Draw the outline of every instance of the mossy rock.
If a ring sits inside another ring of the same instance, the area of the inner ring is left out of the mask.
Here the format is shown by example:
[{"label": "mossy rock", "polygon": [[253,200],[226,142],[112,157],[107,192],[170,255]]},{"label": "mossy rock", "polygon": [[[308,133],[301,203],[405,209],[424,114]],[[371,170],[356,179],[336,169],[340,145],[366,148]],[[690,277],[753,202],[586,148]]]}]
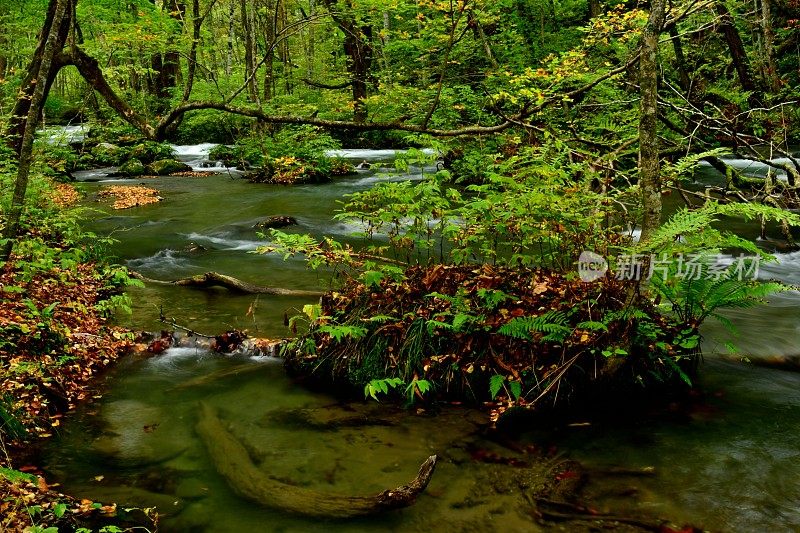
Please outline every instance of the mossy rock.
[{"label": "mossy rock", "polygon": [[226,166],[234,166],[240,162],[235,147],[228,146],[221,143],[210,150],[208,156],[209,160],[214,161],[221,161]]},{"label": "mossy rock", "polygon": [[275,173],[275,168],[271,161],[266,163],[261,167],[253,170],[246,176],[250,181],[256,183],[273,183],[273,177]]},{"label": "mossy rock", "polygon": [[173,159],[160,159],[146,166],[147,173],[162,176],[182,172],[191,171],[191,167],[189,165]]},{"label": "mossy rock", "polygon": [[118,171],[119,175],[126,177],[136,177],[144,175],[147,171],[145,165],[139,160],[135,158],[130,159],[122,165],[120,167]]},{"label": "mossy rock", "polygon": [[105,142],[102,142],[92,148],[91,155],[93,156],[95,165],[104,166],[117,166],[119,165],[128,158],[128,151],[117,145]]},{"label": "mossy rock", "polygon": [[130,157],[135,158],[145,164],[153,163],[155,161],[170,159],[174,156],[174,152],[171,146],[166,143],[159,143],[151,141],[145,141],[134,146],[129,153]]},{"label": "mossy rock", "polygon": [[84,153],[86,154],[77,155],[66,158],[65,165],[66,171],[71,172],[87,170],[92,168],[94,164],[94,158],[90,154]]},{"label": "mossy rock", "polygon": [[86,138],[87,144],[99,144],[105,142],[112,142],[119,146],[130,146],[143,140],[141,134],[128,125],[109,126],[105,125],[94,125],[87,131]]},{"label": "mossy rock", "polygon": [[309,162],[301,159],[290,157],[281,157],[273,160],[267,164],[248,175],[248,179],[253,182],[287,185],[317,184],[324,183],[331,181],[330,175],[315,166],[313,162]]},{"label": "mossy rock", "polygon": [[356,169],[354,165],[348,161],[343,159],[334,159],[331,161],[331,165],[330,174],[333,176],[345,176],[352,175],[356,174]]}]

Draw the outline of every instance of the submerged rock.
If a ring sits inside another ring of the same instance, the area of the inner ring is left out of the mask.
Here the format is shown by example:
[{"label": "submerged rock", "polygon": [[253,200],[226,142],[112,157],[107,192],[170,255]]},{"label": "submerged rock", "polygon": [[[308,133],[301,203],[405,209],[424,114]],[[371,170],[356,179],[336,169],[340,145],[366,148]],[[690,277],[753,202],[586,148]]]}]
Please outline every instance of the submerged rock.
[{"label": "submerged rock", "polygon": [[91,443],[91,449],[98,454],[125,465],[139,467],[162,463],[181,454],[186,448],[186,444],[169,432],[168,416],[162,409],[134,400],[120,400],[107,404],[101,412],[105,426],[105,432]]},{"label": "submerged rock", "polygon": [[206,482],[194,477],[192,477],[181,480],[176,487],[176,496],[182,499],[189,500],[193,500],[205,498],[208,495],[209,489]]},{"label": "submerged rock", "polygon": [[180,172],[192,171],[189,165],[173,159],[160,159],[146,166],[148,173],[162,176]]}]

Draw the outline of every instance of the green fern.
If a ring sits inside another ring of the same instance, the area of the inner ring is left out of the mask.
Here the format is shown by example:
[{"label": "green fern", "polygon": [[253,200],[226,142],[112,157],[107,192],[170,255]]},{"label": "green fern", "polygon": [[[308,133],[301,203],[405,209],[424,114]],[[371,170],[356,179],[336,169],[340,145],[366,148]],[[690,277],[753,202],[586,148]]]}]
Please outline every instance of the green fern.
[{"label": "green fern", "polygon": [[355,326],[343,325],[323,325],[318,328],[316,332],[328,334],[337,342],[341,342],[343,339],[348,338],[355,340],[362,338],[367,334],[368,330],[365,328]]},{"label": "green fern", "polygon": [[730,217],[776,223],[785,226],[800,227],[800,216],[782,209],[755,203],[737,203],[721,204],[710,200],[700,208],[692,210],[684,208],[673,214],[670,219],[660,226],[646,242],[637,244],[633,249],[634,253],[693,253],[701,251],[711,253],[721,249],[738,249],[768,259],[772,258],[757,247],[753,242],[730,233],[721,231],[714,227],[714,223],[719,221],[721,217]]},{"label": "green fern", "polygon": [[686,178],[691,176],[694,170],[700,162],[708,158],[729,156],[731,151],[726,148],[716,148],[703,152],[694,154],[690,154],[680,159],[676,162],[672,164],[666,163],[663,169],[664,176],[670,176],[676,179]]},{"label": "green fern", "polygon": [[534,331],[546,334],[542,340],[546,341],[561,342],[572,332],[571,328],[567,326],[567,318],[565,314],[560,311],[551,310],[539,316],[535,317],[518,317],[514,318],[499,328],[498,333],[515,338],[529,340],[531,340],[530,332]]},{"label": "green fern", "polygon": [[597,321],[585,321],[577,324],[576,328],[594,331],[608,331],[608,327],[606,323]]},{"label": "green fern", "polygon": [[[764,299],[770,295],[783,291],[792,290],[792,287],[776,282],[764,282],[740,279],[737,264],[731,264],[717,279],[701,276],[697,279],[685,276],[676,281],[665,281],[657,277],[653,278],[653,285],[669,303],[672,310],[681,321],[698,326],[709,317],[717,318],[728,330],[735,331],[733,324],[716,311],[722,308],[748,308],[764,302]],[[705,266],[709,264],[708,260],[701,260],[700,264]]]}]

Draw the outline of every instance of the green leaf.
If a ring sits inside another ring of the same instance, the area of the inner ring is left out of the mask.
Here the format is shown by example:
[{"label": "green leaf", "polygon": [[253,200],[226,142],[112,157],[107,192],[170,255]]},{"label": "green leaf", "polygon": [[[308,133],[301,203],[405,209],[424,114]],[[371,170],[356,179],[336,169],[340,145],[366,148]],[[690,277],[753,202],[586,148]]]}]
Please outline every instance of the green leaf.
[{"label": "green leaf", "polygon": [[372,270],[368,270],[362,274],[362,282],[368,287],[379,287],[381,282],[385,277],[383,272]]},{"label": "green leaf", "polygon": [[63,516],[67,509],[67,505],[63,503],[57,503],[53,508],[53,514],[57,517],[55,518],[60,518]]},{"label": "green leaf", "polygon": [[0,467],[0,476],[12,482],[16,482],[21,481],[31,483],[37,483],[37,477],[31,474],[29,474],[15,470],[3,467]]},{"label": "green leaf", "polygon": [[304,314],[308,317],[311,322],[319,318],[321,314],[321,306],[318,304],[305,304],[302,310]]},{"label": "green leaf", "polygon": [[494,400],[502,387],[506,379],[503,375],[495,374],[490,379],[490,384],[489,388],[492,400]]},{"label": "green leaf", "polygon": [[515,400],[519,400],[522,392],[522,385],[520,381],[513,381],[509,383],[509,388]]}]

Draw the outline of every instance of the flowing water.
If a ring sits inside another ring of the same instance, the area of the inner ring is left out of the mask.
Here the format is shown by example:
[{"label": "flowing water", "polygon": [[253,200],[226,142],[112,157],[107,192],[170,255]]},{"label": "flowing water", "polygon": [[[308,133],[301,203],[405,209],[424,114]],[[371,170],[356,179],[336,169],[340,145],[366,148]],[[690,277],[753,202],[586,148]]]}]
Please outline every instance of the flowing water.
[{"label": "flowing water", "polygon": [[[516,454],[482,437],[483,416],[467,409],[445,408],[436,417],[364,403],[344,403],[293,384],[276,359],[215,355],[198,348],[174,348],[148,360],[125,360],[108,376],[103,398],[81,409],[43,452],[48,475],[62,483],[65,492],[93,499],[160,507],[164,531],[441,531],[537,530],[519,486],[524,469],[473,460],[478,449],[541,464],[531,456]],[[706,330],[706,360],[700,381],[707,394],[691,412],[647,418],[630,425],[602,423],[530,433],[522,437],[541,448],[579,460],[592,472],[655,467],[655,476],[641,478],[592,473],[588,490],[601,510],[639,516],[659,516],[723,531],[790,531],[800,529],[800,386],[800,374],[722,361],[714,356],[727,335],[712,323]],[[165,200],[158,204],[100,215],[91,224],[92,231],[119,239],[110,250],[131,268],[150,278],[171,280],[213,270],[259,284],[298,289],[324,289],[328,274],[307,271],[301,261],[250,253],[267,242],[258,236],[254,224],[271,215],[289,215],[298,219],[296,231],[347,239],[360,228],[331,219],[342,196],[384,180],[417,179],[434,168],[415,169],[403,177],[388,171],[393,151],[344,150],[343,157],[374,162],[372,169],[323,185],[287,187],[249,183],[206,157],[213,144],[175,147],[179,157],[196,169],[217,172],[207,177],[167,177],[132,180],[157,188]],[[194,430],[200,401],[214,406],[255,458],[262,472],[286,483],[339,494],[370,494],[408,482],[426,457],[434,452],[443,457],[428,489],[415,506],[379,517],[342,522],[302,519],[264,508],[238,498],[216,471]],[[234,295],[222,290],[202,290],[152,284],[131,291],[135,308],[125,324],[136,329],[158,331],[160,312],[198,331],[216,333],[229,328],[247,329],[256,336],[277,337],[287,335],[282,318],[308,302],[308,298]],[[730,313],[741,332],[738,344],[750,358],[798,354],[800,296],[791,292],[773,299],[769,306]],[[800,279],[800,253],[779,254],[780,263],[762,268],[762,277],[776,277],[796,284]],[[108,172],[93,171],[77,175],[90,199]],[[353,417],[370,422],[351,425]]]}]

